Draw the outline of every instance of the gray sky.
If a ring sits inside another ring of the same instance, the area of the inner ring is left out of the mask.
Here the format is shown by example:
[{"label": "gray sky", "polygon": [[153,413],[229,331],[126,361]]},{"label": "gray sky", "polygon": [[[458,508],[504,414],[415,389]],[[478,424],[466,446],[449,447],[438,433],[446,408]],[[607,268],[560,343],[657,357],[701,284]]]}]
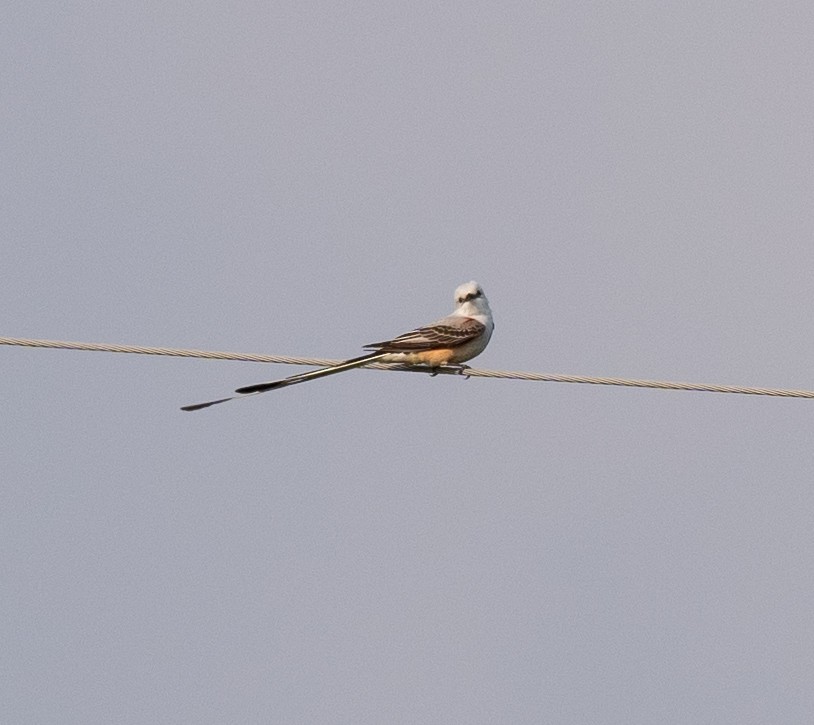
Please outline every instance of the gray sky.
[{"label": "gray sky", "polygon": [[[13,3],[4,12],[2,35],[2,335],[337,357],[450,312],[455,285],[474,278],[484,286],[496,316],[496,335],[476,364],[488,368],[814,388],[811,270],[814,266],[814,7],[809,3],[158,3]],[[814,448],[811,443],[814,402],[358,371],[191,415],[178,407],[294,371],[279,366],[2,347],[2,499],[0,503],[0,721],[12,723],[801,723],[814,721]]]}]

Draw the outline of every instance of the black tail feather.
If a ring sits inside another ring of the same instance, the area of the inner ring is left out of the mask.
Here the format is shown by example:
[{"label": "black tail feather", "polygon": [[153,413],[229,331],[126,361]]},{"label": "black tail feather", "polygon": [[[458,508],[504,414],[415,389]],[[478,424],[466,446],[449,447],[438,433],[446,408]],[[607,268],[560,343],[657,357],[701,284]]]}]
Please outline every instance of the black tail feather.
[{"label": "black tail feather", "polygon": [[235,390],[238,395],[206,402],[184,406],[180,409],[186,411],[197,411],[218,404],[243,397],[276,389],[323,377],[362,366],[384,356],[385,353],[375,352],[366,355],[351,359],[337,365],[318,369],[274,381],[266,382],[242,387]]},{"label": "black tail feather", "polygon": [[235,393],[246,394],[264,392],[316,379],[359,367],[383,356],[382,352],[368,354],[348,360],[336,365],[317,369],[304,373],[297,374],[283,379],[246,386],[236,389]]},{"label": "black tail feather", "polygon": [[186,411],[195,411],[203,409],[209,407],[213,405],[219,404],[234,399],[231,397],[227,397],[229,398],[220,399],[197,404],[194,404],[181,407],[181,410]]}]

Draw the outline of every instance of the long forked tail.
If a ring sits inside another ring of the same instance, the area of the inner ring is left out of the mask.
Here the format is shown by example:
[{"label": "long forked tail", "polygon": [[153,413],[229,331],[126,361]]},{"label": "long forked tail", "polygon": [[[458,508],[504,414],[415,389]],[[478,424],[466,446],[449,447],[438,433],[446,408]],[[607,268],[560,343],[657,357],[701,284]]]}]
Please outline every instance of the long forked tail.
[{"label": "long forked tail", "polygon": [[189,411],[195,411],[232,400],[245,398],[257,394],[327,376],[360,367],[383,357],[387,353],[376,352],[348,360],[339,364],[295,375],[278,380],[241,387],[236,390],[237,395],[201,403],[184,406],[180,410]]}]

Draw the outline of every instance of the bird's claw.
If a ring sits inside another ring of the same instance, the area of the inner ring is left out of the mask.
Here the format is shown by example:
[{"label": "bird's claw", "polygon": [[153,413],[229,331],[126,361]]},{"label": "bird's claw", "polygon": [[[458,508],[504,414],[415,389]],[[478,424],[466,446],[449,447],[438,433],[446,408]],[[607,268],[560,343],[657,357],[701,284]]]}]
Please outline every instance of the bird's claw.
[{"label": "bird's claw", "polygon": [[[470,366],[463,364],[454,365],[442,366],[447,369],[454,368],[454,374],[464,376],[467,380],[471,377],[466,371],[470,369]],[[435,368],[431,368],[430,377],[434,377],[438,375],[441,371],[440,366]]]}]

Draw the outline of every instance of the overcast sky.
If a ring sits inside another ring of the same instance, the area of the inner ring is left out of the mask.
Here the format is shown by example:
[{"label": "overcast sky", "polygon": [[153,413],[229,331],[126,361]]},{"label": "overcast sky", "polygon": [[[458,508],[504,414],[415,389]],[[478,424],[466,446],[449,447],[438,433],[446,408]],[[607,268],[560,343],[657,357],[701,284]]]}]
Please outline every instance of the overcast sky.
[{"label": "overcast sky", "polygon": [[[814,83],[814,5],[791,3],[320,3],[298,2],[9,3],[2,20],[0,335],[340,358],[452,311],[455,286],[475,278],[489,295],[497,324],[490,346],[474,364],[486,368],[814,389]],[[814,401],[357,371],[188,415],[178,407],[300,370],[283,366],[0,347],[0,721],[11,723],[806,723],[814,721]]]}]

